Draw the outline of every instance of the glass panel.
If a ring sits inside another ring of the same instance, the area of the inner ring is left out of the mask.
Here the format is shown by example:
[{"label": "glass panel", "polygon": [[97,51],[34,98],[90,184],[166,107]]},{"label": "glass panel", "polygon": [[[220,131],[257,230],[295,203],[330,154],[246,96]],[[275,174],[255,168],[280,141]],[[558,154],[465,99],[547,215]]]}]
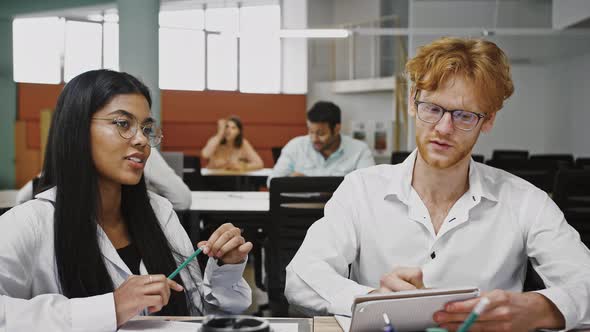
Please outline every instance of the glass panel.
[{"label": "glass panel", "polygon": [[166,10],[160,11],[159,16],[159,24],[161,28],[178,28],[182,29],[203,30],[204,28],[204,11],[201,9],[192,9],[188,10]]},{"label": "glass panel", "polygon": [[49,17],[45,18],[38,18],[16,19],[13,22],[13,59],[14,81],[19,82],[44,83],[56,84],[61,82],[61,57],[64,41],[64,21],[56,17]]},{"label": "glass panel", "polygon": [[237,37],[239,17],[239,12],[237,8],[214,8],[205,10],[206,26],[207,32],[221,32],[218,34],[208,34],[207,45],[207,88],[215,90],[237,90],[237,63],[238,59],[237,46]]},{"label": "glass panel", "polygon": [[118,23],[113,23],[105,22],[103,28],[104,26],[104,49],[103,68],[119,71],[119,40]]},{"label": "glass panel", "polygon": [[159,88],[164,89],[189,90],[204,90],[204,79],[204,31],[200,31],[177,29],[160,28],[159,33]]},{"label": "glass panel", "polygon": [[102,65],[102,25],[99,23],[93,23],[70,21],[66,22],[65,44],[64,81],[67,82],[79,74],[89,70],[100,69]]},{"label": "glass panel", "polygon": [[280,24],[280,6],[268,6],[242,7],[240,10],[240,91],[244,92],[261,93],[276,93],[280,92],[280,40],[279,36]]}]

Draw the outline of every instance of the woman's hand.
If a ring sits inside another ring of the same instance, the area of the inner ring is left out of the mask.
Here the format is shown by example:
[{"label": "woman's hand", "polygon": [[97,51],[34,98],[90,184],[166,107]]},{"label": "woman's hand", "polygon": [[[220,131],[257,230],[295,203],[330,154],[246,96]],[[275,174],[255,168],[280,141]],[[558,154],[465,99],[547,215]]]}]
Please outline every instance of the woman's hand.
[{"label": "woman's hand", "polygon": [[161,310],[163,306],[167,305],[170,297],[170,289],[180,292],[184,290],[182,286],[172,280],[167,279],[165,275],[132,275],[114,291],[114,298],[117,322],[118,327],[125,323],[147,307],[150,314]]},{"label": "woman's hand", "polygon": [[225,130],[227,122],[227,120],[225,119],[219,119],[217,122],[217,134],[218,136],[222,136],[225,134]]},{"label": "woman's hand", "polygon": [[238,264],[244,261],[253,246],[251,242],[246,242],[244,238],[241,235],[241,230],[230,223],[225,223],[218,228],[210,237],[207,241],[202,241],[197,244],[197,248],[204,247],[202,252],[210,257],[215,257],[225,264]]}]

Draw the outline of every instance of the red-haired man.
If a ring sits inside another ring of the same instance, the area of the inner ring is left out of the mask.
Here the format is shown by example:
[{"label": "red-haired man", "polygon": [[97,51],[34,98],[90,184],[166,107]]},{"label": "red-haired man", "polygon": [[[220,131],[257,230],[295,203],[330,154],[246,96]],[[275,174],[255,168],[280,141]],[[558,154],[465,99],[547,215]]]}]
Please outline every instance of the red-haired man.
[{"label": "red-haired man", "polygon": [[[416,118],[415,127],[417,149],[400,165],[380,165],[356,171],[348,175],[325,208],[325,216],[310,228],[303,244],[287,269],[286,296],[292,304],[308,309],[336,314],[349,314],[354,296],[375,292],[387,292],[429,287],[478,286],[491,303],[470,331],[524,331],[540,328],[571,328],[590,320],[590,253],[580,240],[579,234],[567,224],[563,214],[546,193],[520,178],[471,160],[471,152],[480,134],[492,131],[497,113],[514,90],[506,55],[492,42],[481,40],[442,38],[419,49],[418,54],[405,65],[412,83],[409,113]],[[437,324],[455,331],[480,299],[474,299],[447,305],[432,317]],[[536,292],[522,292],[528,259],[548,287]]]}]

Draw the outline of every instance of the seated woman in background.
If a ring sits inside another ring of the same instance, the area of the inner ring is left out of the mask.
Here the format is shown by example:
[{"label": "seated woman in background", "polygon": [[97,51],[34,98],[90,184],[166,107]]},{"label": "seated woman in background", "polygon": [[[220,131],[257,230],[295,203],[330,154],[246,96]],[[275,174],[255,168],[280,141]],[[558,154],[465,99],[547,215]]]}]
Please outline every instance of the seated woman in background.
[{"label": "seated woman in background", "polygon": [[151,100],[148,88],[131,75],[107,70],[97,70],[84,73],[68,82],[59,97],[51,126],[43,171],[43,180],[55,186],[0,216],[0,331],[113,331],[137,314],[192,315],[227,312],[239,313],[251,304],[251,290],[242,275],[251,243],[244,240],[239,229],[230,224],[223,224],[208,239],[197,244],[209,258],[203,274],[195,259],[172,280],[166,279],[195,249],[167,199],[147,191],[143,172],[152,148],[160,143],[162,135],[150,113]]},{"label": "seated woman in background", "polygon": [[207,168],[214,169],[224,169],[241,171],[255,170],[263,168],[263,162],[252,146],[243,136],[243,127],[239,117],[229,117],[231,118],[218,120],[218,129],[217,134],[209,139],[206,145],[201,152],[201,157],[209,159]]}]

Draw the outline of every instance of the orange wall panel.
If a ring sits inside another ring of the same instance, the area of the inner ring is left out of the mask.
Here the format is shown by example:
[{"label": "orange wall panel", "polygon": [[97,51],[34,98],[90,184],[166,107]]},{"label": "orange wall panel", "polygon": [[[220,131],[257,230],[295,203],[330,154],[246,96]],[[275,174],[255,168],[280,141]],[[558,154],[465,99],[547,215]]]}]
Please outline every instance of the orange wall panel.
[{"label": "orange wall panel", "polygon": [[184,91],[162,90],[161,100],[162,104],[162,116],[163,122],[197,122],[202,123],[215,122],[220,118],[228,117],[230,115],[238,115],[243,122],[251,123],[270,124],[305,124],[306,104],[306,95],[260,94],[247,94],[236,92],[210,91]]},{"label": "orange wall panel", "polygon": [[17,93],[18,95],[18,116],[20,120],[34,120],[38,121],[40,117],[40,110],[49,108],[53,110],[57,102],[57,99],[63,88],[63,84],[42,84],[22,83],[18,83]]}]

